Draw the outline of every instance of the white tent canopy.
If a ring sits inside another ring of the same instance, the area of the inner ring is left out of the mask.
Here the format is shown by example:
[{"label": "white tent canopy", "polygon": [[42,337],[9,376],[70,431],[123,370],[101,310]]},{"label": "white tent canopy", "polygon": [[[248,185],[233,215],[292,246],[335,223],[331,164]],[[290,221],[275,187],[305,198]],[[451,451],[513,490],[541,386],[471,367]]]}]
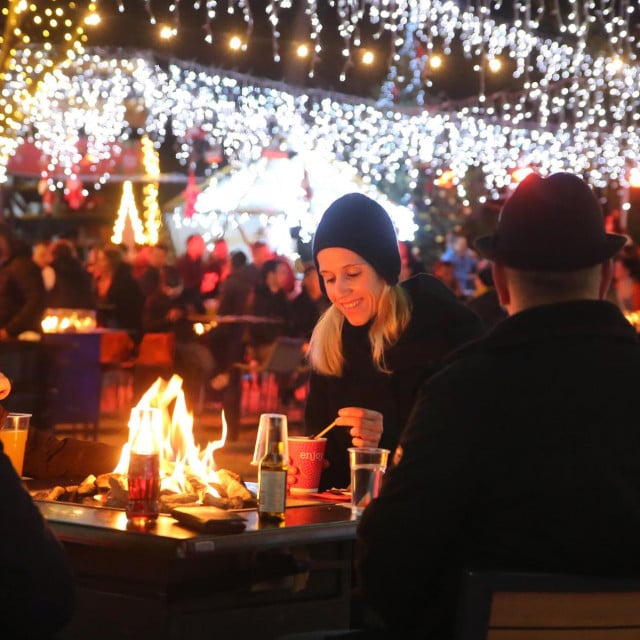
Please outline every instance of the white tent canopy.
[{"label": "white tent canopy", "polygon": [[324,210],[338,197],[350,192],[361,192],[375,199],[388,211],[394,222],[401,240],[412,240],[416,229],[412,210],[395,204],[375,187],[364,182],[349,164],[340,162],[317,151],[284,154],[264,154],[258,161],[242,167],[226,169],[207,181],[198,196],[195,205],[195,212],[191,218],[183,218],[184,200],[180,200],[169,213],[168,222],[176,251],[183,252],[187,236],[200,232],[211,247],[218,238],[225,237],[231,250],[240,249],[248,251],[246,241],[264,240],[277,253],[296,259],[295,244],[288,230],[299,227],[302,241],[310,240]]}]

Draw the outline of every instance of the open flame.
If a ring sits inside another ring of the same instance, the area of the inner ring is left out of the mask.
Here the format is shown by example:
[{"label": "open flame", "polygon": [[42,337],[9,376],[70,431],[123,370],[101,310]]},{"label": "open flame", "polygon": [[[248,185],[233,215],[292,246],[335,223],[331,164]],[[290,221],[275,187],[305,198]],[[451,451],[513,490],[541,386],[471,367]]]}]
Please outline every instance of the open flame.
[{"label": "open flame", "polygon": [[[193,432],[193,414],[188,411],[182,386],[182,378],[175,374],[167,381],[159,377],[143,395],[137,405],[136,409],[156,408],[162,411],[162,431],[160,457],[161,490],[177,493],[185,493],[198,494],[200,501],[207,492],[216,497],[221,496],[214,485],[219,482],[213,453],[224,445],[227,435],[227,425],[223,411],[222,416],[222,430],[221,439],[209,442],[203,450],[195,443]],[[135,440],[135,432],[140,426],[136,420],[130,418],[128,441],[123,447],[120,459],[113,473],[124,475],[128,472],[131,442]]]}]

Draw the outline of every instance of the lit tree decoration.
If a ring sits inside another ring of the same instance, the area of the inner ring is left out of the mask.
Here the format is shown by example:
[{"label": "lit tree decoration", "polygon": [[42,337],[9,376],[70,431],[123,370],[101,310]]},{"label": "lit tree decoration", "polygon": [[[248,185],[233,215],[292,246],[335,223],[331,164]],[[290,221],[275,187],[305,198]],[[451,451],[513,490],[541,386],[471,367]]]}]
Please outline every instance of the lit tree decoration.
[{"label": "lit tree decoration", "polygon": [[122,243],[125,233],[127,220],[131,221],[130,222],[133,234],[133,239],[136,244],[142,245],[146,244],[147,239],[144,233],[143,225],[138,214],[134,197],[132,183],[129,179],[123,182],[123,192],[116,220],[115,221],[111,241],[116,244]]},{"label": "lit tree decoration", "polygon": [[160,174],[160,166],[158,153],[152,140],[146,134],[142,138],[142,146],[143,160],[146,176],[151,180],[144,185],[143,190],[143,201],[145,225],[147,242],[152,245],[157,244],[159,237],[159,232],[161,225],[161,213],[158,201],[158,181]]}]

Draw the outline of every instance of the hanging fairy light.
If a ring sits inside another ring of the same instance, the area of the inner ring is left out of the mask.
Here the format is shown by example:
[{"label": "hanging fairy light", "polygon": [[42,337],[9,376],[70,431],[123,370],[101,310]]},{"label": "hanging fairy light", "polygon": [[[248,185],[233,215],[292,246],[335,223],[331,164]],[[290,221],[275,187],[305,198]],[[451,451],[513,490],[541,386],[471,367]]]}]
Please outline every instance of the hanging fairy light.
[{"label": "hanging fairy light", "polygon": [[[340,0],[324,3],[313,0],[274,0],[259,4],[261,9],[253,9],[249,0],[235,0],[228,3],[227,14],[240,13],[245,24],[244,42],[250,42],[258,12],[262,11],[271,29],[274,60],[280,61],[281,22],[283,18],[298,11],[306,13],[309,41],[314,43],[315,55],[312,61],[311,74],[320,57],[329,23],[337,29],[345,62],[341,73],[344,77],[352,64],[353,54],[361,44],[361,36],[366,27],[378,41],[386,33],[391,43],[391,56],[416,40],[422,43],[427,51],[431,51],[436,43],[449,50],[454,39],[460,39],[464,52],[470,57],[484,54],[489,61],[503,54],[516,61],[516,75],[523,78],[535,69],[537,52],[548,44],[550,32],[555,31],[559,39],[568,38],[578,42],[577,52],[582,51],[586,42],[601,40],[603,36],[609,40],[609,51],[621,58],[637,57],[636,28],[638,20],[636,3],[616,0],[581,0],[564,4],[534,0],[490,0],[474,3],[464,3],[447,0],[365,0],[359,2]],[[218,0],[195,0],[189,4],[184,1],[167,4],[160,1],[143,0],[151,23],[158,24],[158,12],[168,13],[178,34],[181,28],[180,13],[188,10],[203,19],[202,30],[205,40],[213,42],[214,24],[217,18]],[[577,63],[582,54],[578,52],[574,58]],[[124,2],[118,6],[124,12]]]},{"label": "hanging fairy light", "polygon": [[27,131],[25,113],[29,111],[33,96],[44,76],[57,67],[68,65],[84,52],[83,46],[88,38],[83,25],[96,25],[97,5],[92,1],[85,8],[74,1],[46,0],[39,2],[27,2],[23,0],[10,0],[2,10],[5,23],[3,33],[0,37],[0,184],[6,180],[6,166],[9,159],[22,142]]},{"label": "hanging fairy light", "polygon": [[[491,195],[510,185],[512,167],[529,166],[543,172],[572,169],[600,187],[613,178],[626,185],[627,168],[639,162],[640,78],[633,24],[638,18],[635,5],[601,0],[596,8],[588,1],[579,15],[568,21],[558,14],[558,31],[572,36],[569,43],[542,37],[535,23],[546,16],[524,2],[518,2],[514,20],[500,23],[494,6],[483,3],[484,10],[476,14],[470,5],[463,11],[457,3],[419,0],[408,2],[363,2],[357,11],[348,2],[336,2],[346,61],[360,37],[358,28],[364,19],[373,21],[382,31],[394,29],[397,53],[406,44],[418,71],[432,61],[435,40],[446,55],[456,37],[467,56],[483,56],[484,61],[512,58],[516,76],[522,78],[522,90],[446,102],[427,108],[397,109],[388,85],[377,102],[314,90],[303,92],[216,69],[175,62],[161,68],[145,56],[126,55],[128,59],[77,51],[71,63],[45,73],[35,92],[20,107],[22,114],[18,127],[33,126],[35,138],[48,162],[50,175],[74,171],[80,130],[85,134],[88,155],[107,160],[118,143],[129,136],[123,104],[133,96],[147,108],[146,133],[162,143],[169,118],[179,145],[177,158],[186,166],[191,151],[190,132],[197,130],[224,147],[224,156],[231,163],[253,162],[272,137],[272,120],[277,120],[280,135],[294,148],[322,148],[354,168],[370,184],[396,184],[400,176],[408,176],[407,192],[416,187],[419,166],[429,166],[435,173],[449,169],[463,177],[472,167],[482,167]],[[590,20],[601,10],[610,46],[602,52],[589,48]],[[319,55],[321,26],[313,2],[308,3],[314,57]],[[271,2],[274,33],[290,2]],[[13,95],[27,90],[28,74],[11,79]],[[236,4],[250,27],[253,19],[248,1]],[[215,19],[216,2],[199,3],[206,8],[209,27]],[[108,180],[107,172],[95,176],[96,184]],[[149,17],[156,20],[151,1],[146,3]],[[173,3],[177,26],[180,3]],[[7,143],[1,150],[17,148]]]},{"label": "hanging fairy light", "polygon": [[[600,77],[609,59],[584,57],[582,69],[584,81],[561,77],[532,83],[529,89],[517,94],[487,96],[483,104],[472,100],[445,103],[429,110],[399,110],[359,98],[351,99],[320,90],[299,91],[252,78],[194,64],[174,62],[162,69],[144,55],[116,58],[87,51],[71,67],[48,74],[25,111],[38,145],[50,162],[49,174],[69,173],[77,162],[79,130],[85,134],[88,155],[106,161],[120,142],[128,137],[125,102],[134,97],[147,111],[144,126],[147,134],[159,143],[164,139],[169,118],[178,146],[177,157],[186,165],[191,153],[191,137],[195,130],[222,147],[227,162],[245,164],[256,160],[271,138],[274,118],[281,137],[293,148],[320,148],[347,162],[371,184],[394,183],[402,173],[412,177],[407,189],[415,187],[416,167],[428,165],[435,171],[449,169],[463,177],[471,167],[483,167],[488,188],[498,190],[510,185],[512,168],[527,165],[544,172],[572,169],[600,186],[613,177],[626,184],[627,167],[639,163],[640,72],[630,64],[614,77]],[[557,50],[549,50],[549,72],[555,74],[563,65],[562,58],[556,60]],[[107,174],[94,176],[96,184],[108,179]]]}]

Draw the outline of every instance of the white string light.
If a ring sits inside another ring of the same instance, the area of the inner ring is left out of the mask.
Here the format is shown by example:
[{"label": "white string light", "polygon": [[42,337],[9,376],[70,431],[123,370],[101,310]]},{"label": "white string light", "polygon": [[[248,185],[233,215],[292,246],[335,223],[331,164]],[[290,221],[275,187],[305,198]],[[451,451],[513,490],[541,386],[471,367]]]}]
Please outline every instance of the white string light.
[{"label": "white string light", "polygon": [[637,165],[639,149],[640,77],[636,67],[625,67],[619,76],[618,94],[614,94],[604,75],[608,60],[585,58],[585,78],[582,82],[561,78],[556,83],[534,84],[528,94],[490,96],[482,103],[444,104],[442,109],[399,110],[318,90],[304,93],[214,69],[174,62],[165,71],[143,57],[117,58],[92,52],[84,54],[72,68],[49,75],[28,107],[27,118],[38,144],[50,159],[49,174],[70,173],[77,162],[78,131],[86,133],[88,155],[98,158],[113,152],[114,145],[128,136],[125,102],[133,97],[145,104],[147,116],[144,127],[149,137],[162,142],[169,118],[180,147],[178,155],[186,162],[191,151],[190,134],[200,128],[210,141],[220,144],[230,162],[245,164],[256,160],[272,140],[272,125],[276,121],[280,136],[293,149],[322,148],[354,167],[371,182],[393,182],[402,174],[414,175],[417,167],[429,165],[434,171],[452,169],[461,177],[469,167],[481,166],[486,173],[488,188],[499,189],[510,182],[510,172],[519,166],[530,165],[543,171],[556,170],[561,166],[583,173],[598,186],[610,178],[625,182],[628,167]]},{"label": "white string light", "polygon": [[[209,68],[172,62],[166,69],[131,53],[129,59],[78,49],[68,64],[46,74],[38,90],[23,101],[20,120],[12,120],[13,129],[1,149],[12,149],[29,128],[49,161],[48,174],[73,173],[78,160],[77,142],[81,131],[86,137],[87,154],[100,159],[113,152],[113,146],[130,135],[124,104],[131,99],[139,100],[148,112],[144,130],[155,141],[162,142],[169,117],[181,148],[177,156],[185,163],[191,151],[190,131],[201,129],[208,139],[222,145],[231,163],[253,162],[271,141],[274,120],[284,141],[293,148],[324,148],[339,160],[347,162],[370,182],[392,184],[409,175],[408,191],[415,186],[419,167],[428,166],[436,174],[451,168],[460,179],[470,167],[483,167],[488,188],[495,192],[509,184],[513,169],[528,165],[545,172],[565,168],[584,174],[594,185],[602,186],[612,178],[625,185],[629,168],[639,164],[640,78],[637,62],[637,44],[631,22],[637,19],[634,5],[605,0],[572,4],[575,16],[559,15],[555,29],[570,37],[565,41],[548,39],[541,27],[551,18],[544,2],[514,0],[512,20],[498,22],[496,5],[485,2],[463,11],[457,3],[421,0],[364,2],[333,0],[348,62],[351,48],[359,45],[361,24],[368,19],[381,31],[392,33],[399,56],[404,45],[423,43],[425,61],[436,47],[446,55],[456,39],[469,57],[483,54],[487,60],[507,56],[515,60],[515,75],[523,80],[522,91],[475,96],[463,102],[447,102],[434,106],[397,109],[386,90],[377,103],[316,90],[297,90]],[[319,55],[321,27],[317,1],[306,0],[315,55]],[[6,89],[19,96],[27,83],[26,63],[5,81]],[[276,38],[283,13],[291,9],[290,2],[272,0],[269,4]],[[239,9],[248,27],[254,24],[248,1],[229,2],[229,9]],[[217,2],[210,0],[204,5],[210,25],[215,21]],[[606,33],[605,48],[599,52],[592,45],[597,33]],[[26,62],[29,46],[15,57]],[[145,1],[151,20],[155,20],[151,1]]]},{"label": "white string light", "polygon": [[[313,0],[271,0],[261,4],[272,33],[274,59],[279,60],[280,24],[285,16],[303,10],[308,20],[308,39],[317,47],[312,69],[318,61],[328,32],[322,22],[319,9],[322,5],[324,18],[332,12],[331,24],[337,27],[345,63],[341,73],[345,78],[352,63],[354,49],[360,47],[363,31],[373,32],[373,38],[379,40],[386,33],[391,43],[392,53],[419,40],[429,53],[436,47],[448,53],[454,40],[458,38],[467,56],[483,56],[490,60],[504,54],[516,61],[516,74],[522,78],[536,70],[538,52],[547,47],[551,33],[558,40],[564,39],[575,43],[574,63],[579,63],[581,54],[592,44],[606,42],[608,55],[617,55],[633,64],[637,55],[637,43],[634,31],[638,24],[637,5],[633,2],[614,0],[574,0],[566,6],[543,0],[486,0],[470,3],[462,10],[462,3],[451,0],[334,0],[323,3]],[[206,40],[211,41],[217,14],[217,0],[200,1],[190,3],[190,9],[204,18],[203,31]],[[257,17],[248,0],[230,0],[228,4],[228,14],[239,8],[246,26],[245,42],[250,40]],[[158,22],[152,6],[167,7],[163,0],[143,0],[152,23]],[[170,6],[179,31],[180,11],[189,9],[183,1],[181,10],[176,3]]]}]

